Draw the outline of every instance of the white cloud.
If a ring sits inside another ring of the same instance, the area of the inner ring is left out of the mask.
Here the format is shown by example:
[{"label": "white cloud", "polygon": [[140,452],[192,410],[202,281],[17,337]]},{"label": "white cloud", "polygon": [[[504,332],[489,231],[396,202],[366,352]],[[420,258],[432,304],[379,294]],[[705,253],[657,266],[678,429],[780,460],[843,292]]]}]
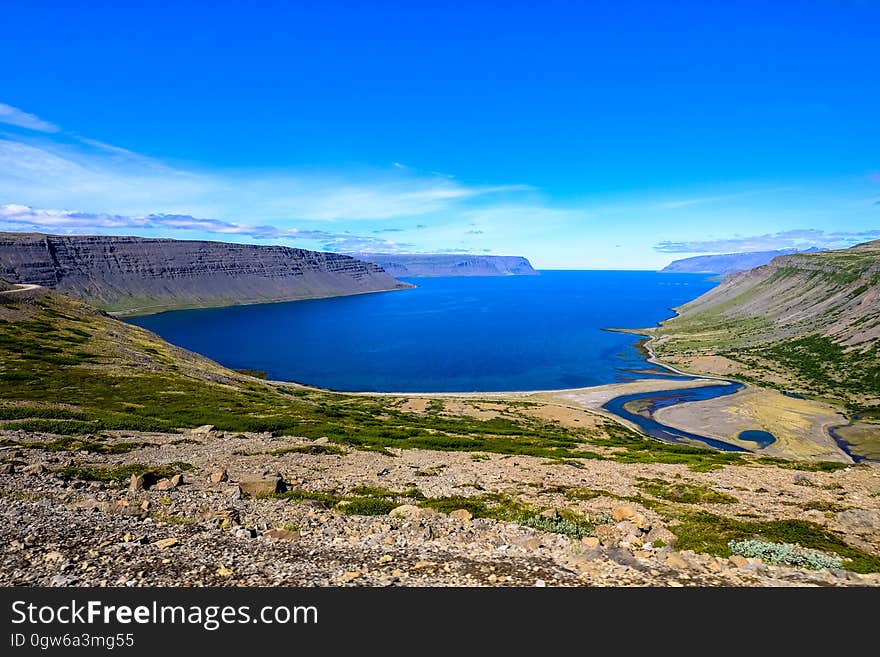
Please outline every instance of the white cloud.
[{"label": "white cloud", "polygon": [[3,123],[40,132],[53,133],[60,131],[59,127],[49,122],[45,121],[34,115],[23,111],[15,107],[6,104],[0,103],[0,123]]},{"label": "white cloud", "polygon": [[54,209],[39,209],[17,204],[0,205],[0,230],[82,234],[99,230],[123,231],[133,229],[169,229],[177,231],[194,231],[211,234],[244,236],[259,240],[304,240],[320,243],[323,248],[335,251],[380,249],[396,251],[413,245],[391,241],[387,239],[341,232],[292,228],[281,228],[270,225],[257,225],[174,214],[153,214],[145,216],[134,216],[93,213]]},{"label": "white cloud", "polygon": [[654,250],[665,253],[743,253],[807,247],[844,248],[855,244],[880,238],[880,230],[848,231],[828,232],[816,229],[796,229],[770,234],[738,236],[708,240],[682,241],[664,241],[657,244]]}]

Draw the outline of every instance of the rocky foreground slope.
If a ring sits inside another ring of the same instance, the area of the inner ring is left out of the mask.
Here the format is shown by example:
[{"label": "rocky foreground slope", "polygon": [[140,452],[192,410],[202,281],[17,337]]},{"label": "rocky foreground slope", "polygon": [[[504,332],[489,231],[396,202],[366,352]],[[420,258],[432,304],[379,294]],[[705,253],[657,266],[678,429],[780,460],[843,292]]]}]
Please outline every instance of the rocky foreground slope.
[{"label": "rocky foreground slope", "polygon": [[380,266],[391,275],[399,278],[412,277],[469,277],[525,275],[538,275],[526,258],[517,256],[497,256],[462,254],[381,254],[363,253],[354,256]]},{"label": "rocky foreground slope", "polygon": [[[657,442],[641,436],[592,411],[524,398],[346,395],[263,381],[229,370],[63,295],[37,288],[0,299],[0,585],[518,585],[880,585],[880,471],[876,466],[769,459]],[[768,563],[783,556],[791,565]]]},{"label": "rocky foreground slope", "polygon": [[296,300],[399,289],[410,286],[396,280],[377,266],[343,255],[277,246],[262,246],[216,242],[108,236],[63,236],[15,233],[0,233],[0,277],[14,283],[33,283],[79,297],[102,309],[141,314],[171,309]]}]

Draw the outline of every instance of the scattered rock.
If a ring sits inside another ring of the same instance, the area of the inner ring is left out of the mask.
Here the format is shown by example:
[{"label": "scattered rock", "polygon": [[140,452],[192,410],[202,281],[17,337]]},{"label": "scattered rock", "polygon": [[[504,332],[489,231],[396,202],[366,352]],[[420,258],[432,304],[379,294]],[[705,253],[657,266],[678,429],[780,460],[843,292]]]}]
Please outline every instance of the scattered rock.
[{"label": "scattered rock", "polygon": [[867,509],[847,509],[836,514],[836,520],[846,529],[857,533],[874,530],[880,530],[880,513]]},{"label": "scattered rock", "polygon": [[643,532],[648,532],[652,529],[652,525],[643,514],[639,513],[635,513],[630,520],[637,528]]},{"label": "scattered rock", "polygon": [[733,567],[741,568],[749,565],[748,559],[739,555],[732,555],[728,560]]},{"label": "scattered rock", "polygon": [[582,544],[588,548],[598,548],[600,544],[600,539],[595,536],[588,536],[581,539]]},{"label": "scattered rock", "polygon": [[416,519],[424,517],[426,509],[423,509],[413,505],[405,504],[394,508],[389,512],[389,516],[410,519]]},{"label": "scattered rock", "polygon": [[549,508],[542,511],[538,516],[550,519],[554,519],[554,520],[559,518],[559,513],[557,509],[553,508]]},{"label": "scattered rock", "polygon": [[281,493],[285,491],[285,484],[281,477],[275,476],[273,477],[251,477],[243,478],[238,482],[238,486],[242,492],[252,496],[269,495],[277,493]]},{"label": "scattered rock", "polygon": [[223,577],[229,577],[233,575],[233,571],[226,567],[221,565],[216,572],[217,575]]},{"label": "scattered rock", "polygon": [[449,518],[463,522],[470,522],[473,517],[472,513],[466,509],[456,509],[449,514]]},{"label": "scattered rock", "polygon": [[15,473],[15,466],[11,463],[4,463],[0,465],[0,474],[10,475]]},{"label": "scattered rock", "polygon": [[612,509],[612,516],[615,521],[618,522],[631,519],[637,512],[630,506],[626,505],[624,506],[617,506]]},{"label": "scattered rock", "polygon": [[146,486],[146,481],[144,475],[135,475],[133,474],[130,479],[129,486],[129,490],[133,492],[145,490]]},{"label": "scattered rock", "polygon": [[358,571],[347,571],[342,574],[339,579],[343,582],[349,582],[362,577],[362,573]]},{"label": "scattered rock", "polygon": [[167,478],[161,478],[152,488],[156,491],[167,491],[176,489],[176,486],[171,479]]},{"label": "scattered rock", "polygon": [[41,463],[37,463],[35,464],[29,465],[23,468],[22,473],[26,475],[39,475],[44,474],[47,470],[46,466]]},{"label": "scattered rock", "polygon": [[199,436],[208,436],[215,431],[215,425],[203,425],[196,428],[190,430],[191,434]]},{"label": "scattered rock", "polygon": [[209,476],[209,481],[212,483],[220,483],[228,481],[228,471],[224,468],[219,468],[211,473]]},{"label": "scattered rock", "polygon": [[290,530],[279,528],[273,528],[263,533],[263,537],[276,540],[294,541],[300,539],[300,532],[295,530]]},{"label": "scattered rock", "polygon": [[153,542],[153,545],[161,549],[164,549],[175,546],[179,544],[179,540],[175,537],[168,537],[170,538],[161,539]]},{"label": "scattered rock", "polygon": [[615,526],[607,525],[600,525],[595,528],[595,534],[603,546],[608,547],[615,547],[619,544],[621,537],[619,530]]},{"label": "scattered rock", "polygon": [[669,552],[665,558],[665,564],[672,568],[680,569],[684,569],[689,567],[689,563],[681,556],[675,552]]},{"label": "scattered rock", "polygon": [[393,561],[393,557],[389,554],[385,554],[380,557],[378,561],[381,564],[389,563]]}]

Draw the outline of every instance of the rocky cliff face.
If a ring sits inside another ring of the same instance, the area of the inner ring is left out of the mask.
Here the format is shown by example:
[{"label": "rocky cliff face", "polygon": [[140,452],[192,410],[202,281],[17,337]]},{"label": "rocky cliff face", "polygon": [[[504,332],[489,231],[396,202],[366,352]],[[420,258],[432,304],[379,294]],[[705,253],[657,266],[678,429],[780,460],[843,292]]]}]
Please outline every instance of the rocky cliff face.
[{"label": "rocky cliff face", "polygon": [[725,275],[758,267],[769,263],[776,257],[802,252],[809,253],[819,251],[815,248],[804,250],[794,249],[699,256],[675,260],[659,271],[663,273],[700,273]]},{"label": "rocky cliff face", "polygon": [[399,289],[411,286],[395,279],[377,266],[343,255],[276,246],[261,246],[217,242],[106,236],[60,236],[37,234],[0,233],[0,277],[11,282],[34,283],[82,298],[103,309],[141,314],[177,308],[189,308],[305,299]]},{"label": "rocky cliff face", "polygon": [[538,275],[526,258],[517,256],[495,256],[444,254],[355,254],[355,257],[378,265],[391,275],[397,277],[458,277],[481,276]]},{"label": "rocky cliff face", "polygon": [[743,320],[751,321],[750,330],[738,332],[732,339],[736,344],[747,344],[808,334],[820,334],[844,345],[855,345],[880,339],[880,241],[873,241],[852,248],[833,251],[795,254],[776,258],[768,265],[730,275],[717,287],[679,309],[680,316],[663,323],[667,329],[700,325],[707,330],[718,330],[736,325]]}]

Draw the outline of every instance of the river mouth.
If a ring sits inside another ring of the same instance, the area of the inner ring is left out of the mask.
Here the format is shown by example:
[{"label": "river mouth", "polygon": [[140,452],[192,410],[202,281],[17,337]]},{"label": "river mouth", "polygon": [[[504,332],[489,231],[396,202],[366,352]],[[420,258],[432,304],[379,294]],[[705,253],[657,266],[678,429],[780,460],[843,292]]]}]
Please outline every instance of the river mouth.
[{"label": "river mouth", "polygon": [[727,452],[750,452],[746,448],[724,441],[675,428],[661,423],[654,419],[654,413],[663,408],[686,402],[702,401],[733,394],[742,389],[744,384],[733,381],[725,381],[716,385],[670,390],[663,390],[630,394],[616,397],[605,403],[602,408],[636,425],[646,435],[668,442],[679,444],[692,445],[696,442],[703,443],[708,447]]}]

